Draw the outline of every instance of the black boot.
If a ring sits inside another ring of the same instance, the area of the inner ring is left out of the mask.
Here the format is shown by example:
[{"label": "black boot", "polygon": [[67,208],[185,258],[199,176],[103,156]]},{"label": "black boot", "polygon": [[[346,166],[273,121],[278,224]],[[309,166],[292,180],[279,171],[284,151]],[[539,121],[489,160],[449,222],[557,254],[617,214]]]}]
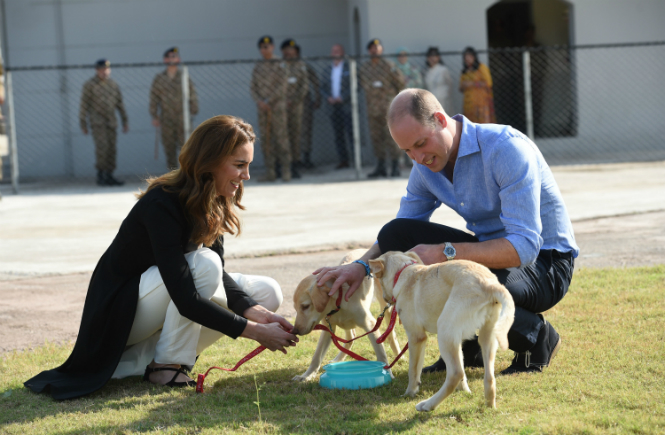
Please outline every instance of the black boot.
[{"label": "black boot", "polygon": [[97,173],[96,184],[100,186],[107,186],[107,183],[105,173],[104,171],[99,171],[98,169]]},{"label": "black boot", "polygon": [[300,162],[292,162],[291,165],[291,177],[294,179],[299,179],[302,177],[301,176],[298,169],[300,165]]},{"label": "black boot", "polygon": [[306,169],[311,169],[315,168],[315,166],[311,160],[310,155],[310,153],[306,153],[308,152],[304,153],[304,157],[303,168]]},{"label": "black boot", "polygon": [[544,367],[548,367],[560,347],[561,340],[559,335],[550,323],[543,319],[543,325],[540,331],[535,345],[528,351],[516,353],[514,358],[510,366],[501,372],[502,375],[506,375],[518,373],[537,372],[542,372]]},{"label": "black boot", "polygon": [[[464,362],[463,360],[464,367],[475,367],[480,368],[484,367],[481,348],[478,342],[478,336],[473,339],[463,342],[462,347],[463,356]],[[422,369],[422,373],[432,373],[446,370],[445,362],[440,357],[435,363]]]},{"label": "black boot", "polygon": [[392,164],[391,177],[398,177],[400,176],[399,161],[397,160],[392,160]]},{"label": "black boot", "polygon": [[280,178],[282,177],[281,164],[279,160],[277,160],[275,164],[275,174],[276,178]]},{"label": "black boot", "polygon": [[113,177],[112,172],[106,172],[106,182],[108,186],[120,186],[124,185],[124,182],[117,179]]},{"label": "black boot", "polygon": [[388,176],[387,173],[385,166],[385,160],[383,159],[379,159],[377,163],[377,167],[376,168],[373,172],[368,175],[369,178],[386,177]]}]

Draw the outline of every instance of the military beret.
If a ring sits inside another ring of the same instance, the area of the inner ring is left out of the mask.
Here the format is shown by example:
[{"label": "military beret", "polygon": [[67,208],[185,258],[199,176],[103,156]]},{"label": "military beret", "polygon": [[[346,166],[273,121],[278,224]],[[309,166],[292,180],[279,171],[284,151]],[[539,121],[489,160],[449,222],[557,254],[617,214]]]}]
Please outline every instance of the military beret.
[{"label": "military beret", "polygon": [[262,43],[263,44],[273,44],[273,38],[270,36],[266,35],[262,37],[259,40],[257,45],[260,47]]},{"label": "military beret", "polygon": [[99,69],[102,68],[110,67],[111,64],[109,60],[105,59],[102,58],[102,59],[97,60],[95,64],[95,68]]},{"label": "military beret", "polygon": [[381,45],[381,41],[377,38],[370,40],[367,46],[368,51],[372,46],[377,45],[377,46]]},{"label": "military beret", "polygon": [[163,57],[168,57],[170,53],[175,53],[176,55],[179,51],[177,47],[172,47],[168,49],[167,49],[164,53]]},{"label": "military beret", "polygon": [[283,50],[284,48],[291,47],[296,47],[296,43],[295,40],[291,39],[285,39],[282,43],[280,48]]}]

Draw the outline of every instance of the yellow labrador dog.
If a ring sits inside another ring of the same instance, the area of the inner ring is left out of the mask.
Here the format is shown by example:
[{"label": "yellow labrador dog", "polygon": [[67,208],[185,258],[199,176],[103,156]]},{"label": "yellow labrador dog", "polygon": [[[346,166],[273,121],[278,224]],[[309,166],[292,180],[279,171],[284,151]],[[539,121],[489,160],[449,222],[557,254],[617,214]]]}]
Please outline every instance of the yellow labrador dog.
[{"label": "yellow labrador dog", "polygon": [[[305,335],[310,333],[315,325],[319,324],[331,310],[336,308],[336,297],[328,297],[329,286],[317,287],[317,276],[311,275],[302,280],[297,287],[294,296],[294,307],[297,313],[292,334]],[[363,283],[350,298],[348,302],[342,299],[339,311],[330,317],[330,322],[334,332],[338,326],[346,330],[346,339],[354,338],[354,328],[360,328],[366,332],[371,330],[377,322],[369,310],[374,295],[372,279],[365,279]],[[317,373],[332,341],[329,333],[322,331],[310,365],[306,372],[292,379],[296,381],[302,381],[311,380]],[[374,350],[377,360],[388,363],[387,354],[382,344],[375,342],[380,335],[379,330],[367,336]],[[346,264],[360,258],[367,251],[361,249],[352,251],[345,256],[340,264]],[[386,338],[395,355],[399,353],[399,348],[394,331]],[[340,352],[332,362],[338,362],[344,360],[345,354]],[[387,304],[380,296],[378,300],[382,310]],[[341,289],[345,294],[348,289],[348,285],[344,285]],[[349,349],[353,343],[344,346]]]},{"label": "yellow labrador dog", "polygon": [[508,291],[486,267],[470,261],[458,260],[425,266],[415,253],[388,252],[369,263],[372,272],[375,276],[375,287],[382,292],[385,302],[396,300],[395,307],[408,337],[409,353],[409,382],[405,395],[414,396],[418,392],[425,351],[427,332],[437,334],[439,349],[447,370],[446,379],[441,389],[429,399],[421,402],[415,407],[419,411],[431,411],[457,388],[470,392],[464,370],[461,346],[463,341],[474,337],[477,332],[484,363],[485,374],[484,381],[486,406],[495,408],[496,387],[494,373],[494,362],[498,344],[505,351],[508,346],[507,333],[514,320],[514,302]]}]

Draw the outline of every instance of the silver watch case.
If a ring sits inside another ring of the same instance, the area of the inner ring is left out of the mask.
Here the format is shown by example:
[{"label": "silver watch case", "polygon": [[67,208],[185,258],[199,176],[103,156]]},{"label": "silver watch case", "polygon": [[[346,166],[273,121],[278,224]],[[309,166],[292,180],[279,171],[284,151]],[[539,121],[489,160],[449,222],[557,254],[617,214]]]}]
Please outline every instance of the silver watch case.
[{"label": "silver watch case", "polygon": [[456,251],[455,249],[450,242],[446,242],[444,247],[443,252],[447,259],[449,261],[454,259],[456,255]]}]

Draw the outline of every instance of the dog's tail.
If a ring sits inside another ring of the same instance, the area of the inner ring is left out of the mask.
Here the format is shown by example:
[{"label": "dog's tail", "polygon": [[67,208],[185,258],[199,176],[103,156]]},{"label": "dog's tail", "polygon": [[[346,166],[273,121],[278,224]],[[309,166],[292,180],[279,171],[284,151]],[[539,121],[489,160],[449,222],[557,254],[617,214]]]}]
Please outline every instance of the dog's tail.
[{"label": "dog's tail", "polygon": [[[508,341],[507,334],[514,321],[515,308],[513,298],[505,287],[497,282],[492,285],[494,298],[497,304],[496,305],[500,304],[500,310],[497,321],[494,328],[495,336],[498,341],[500,348],[504,351],[508,349]],[[495,310],[499,310],[498,305]]]}]

